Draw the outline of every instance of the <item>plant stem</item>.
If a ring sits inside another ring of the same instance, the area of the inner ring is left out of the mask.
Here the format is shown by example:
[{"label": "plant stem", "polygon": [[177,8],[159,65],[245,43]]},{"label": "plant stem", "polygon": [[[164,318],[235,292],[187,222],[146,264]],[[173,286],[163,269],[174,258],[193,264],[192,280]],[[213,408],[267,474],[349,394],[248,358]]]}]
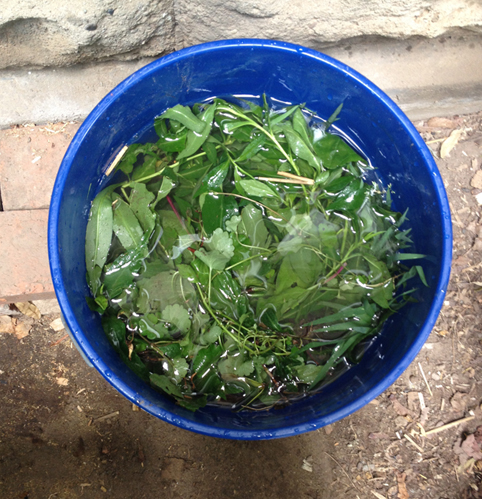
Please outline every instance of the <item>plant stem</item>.
[{"label": "plant stem", "polygon": [[[232,332],[227,329],[224,325],[217,317],[208,303],[198,283],[196,283],[197,290],[206,309],[219,326],[229,336],[240,346],[242,345],[239,340]],[[245,345],[243,347],[251,353],[255,355],[255,351]]]}]

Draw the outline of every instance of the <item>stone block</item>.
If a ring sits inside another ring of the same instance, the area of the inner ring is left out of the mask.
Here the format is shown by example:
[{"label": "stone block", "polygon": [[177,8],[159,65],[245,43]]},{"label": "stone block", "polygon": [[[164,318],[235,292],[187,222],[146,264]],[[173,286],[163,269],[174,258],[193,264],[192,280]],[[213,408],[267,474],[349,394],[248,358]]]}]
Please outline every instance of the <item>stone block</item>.
[{"label": "stone block", "polygon": [[0,267],[0,303],[6,303],[42,299],[53,299],[55,295],[50,275],[47,245],[47,234],[48,210],[25,210],[23,211],[5,211],[0,213],[0,253],[2,260]]},{"label": "stone block", "polygon": [[72,0],[68,2],[55,0],[13,2],[9,0],[0,0],[0,68],[24,66],[39,67],[66,65],[87,61],[104,60],[114,57],[125,60],[129,60],[166,53],[172,51],[174,39],[173,31],[174,27],[173,0],[132,0],[128,2],[117,0]]},{"label": "stone block", "polygon": [[41,127],[30,125],[17,127],[0,131],[0,192],[4,211],[17,210],[27,210],[48,208],[53,187],[57,172],[66,150],[75,133],[80,125],[75,123],[58,123]]},{"label": "stone block", "polygon": [[355,44],[360,37],[383,37],[401,39],[412,37],[436,37],[460,28],[473,32],[482,33],[482,3],[472,0],[460,0],[456,2],[448,0],[434,1],[406,0],[328,0],[313,2],[297,0],[177,0],[175,4],[177,47],[194,45],[203,42],[229,38],[264,38],[282,40],[318,49],[323,48],[341,40],[354,39]]}]

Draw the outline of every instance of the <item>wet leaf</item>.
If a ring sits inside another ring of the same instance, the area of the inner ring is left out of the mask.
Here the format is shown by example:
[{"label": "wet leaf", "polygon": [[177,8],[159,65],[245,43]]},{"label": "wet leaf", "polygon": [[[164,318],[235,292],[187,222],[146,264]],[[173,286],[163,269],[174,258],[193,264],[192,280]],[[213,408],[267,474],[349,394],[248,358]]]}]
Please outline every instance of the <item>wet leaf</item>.
[{"label": "wet leaf", "polygon": [[87,272],[90,279],[90,285],[95,296],[99,286],[98,281],[98,275],[94,273],[96,266],[102,269],[106,261],[111,243],[113,231],[113,215],[111,194],[113,189],[106,189],[99,194],[93,201],[87,226],[86,233],[85,255]]},{"label": "wet leaf", "polygon": [[179,104],[164,112],[158,119],[171,119],[177,121],[185,126],[189,129],[200,134],[204,131],[204,124],[199,118],[194,115],[189,107],[180,105]]},{"label": "wet leaf", "polygon": [[249,196],[257,197],[261,198],[268,197],[279,198],[279,194],[274,190],[264,183],[260,181],[256,180],[241,180],[237,183],[239,183],[244,191]]},{"label": "wet leaf", "polygon": [[321,160],[324,168],[331,169],[345,165],[351,162],[364,161],[364,159],[357,153],[339,136],[327,133],[318,141],[314,143],[314,151]]},{"label": "wet leaf", "polygon": [[113,228],[114,232],[121,243],[126,250],[130,250],[140,245],[143,234],[143,231],[136,216],[130,206],[118,196],[114,194]]}]

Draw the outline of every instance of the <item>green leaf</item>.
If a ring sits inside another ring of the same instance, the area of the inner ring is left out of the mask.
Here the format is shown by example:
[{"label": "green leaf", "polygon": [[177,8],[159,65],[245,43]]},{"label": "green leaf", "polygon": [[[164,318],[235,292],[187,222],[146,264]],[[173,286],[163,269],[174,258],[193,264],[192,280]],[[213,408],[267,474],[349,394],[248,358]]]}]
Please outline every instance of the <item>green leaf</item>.
[{"label": "green leaf", "polygon": [[392,300],[394,292],[394,287],[393,280],[391,280],[382,286],[374,287],[370,292],[370,296],[373,301],[381,307],[385,309],[390,308],[390,301]]},{"label": "green leaf", "polygon": [[111,316],[103,316],[101,320],[102,326],[107,337],[114,348],[118,353],[122,352],[128,355],[128,348],[126,342],[126,327],[125,323],[121,320]]},{"label": "green leaf", "polygon": [[334,122],[338,120],[338,116],[340,113],[343,107],[343,103],[341,103],[332,114],[324,124],[324,129],[325,131],[329,129],[329,128]]},{"label": "green leaf", "polygon": [[274,113],[270,115],[270,122],[272,126],[281,122],[285,120],[294,113],[295,113],[299,110],[299,106],[291,106],[287,111],[279,113]]},{"label": "green leaf", "polygon": [[217,151],[216,146],[211,142],[207,141],[205,141],[201,149],[205,152],[208,159],[210,163],[215,164],[217,163]]},{"label": "green leaf", "polygon": [[169,375],[175,382],[180,383],[186,376],[189,370],[189,366],[185,358],[177,358],[172,360],[170,364],[169,362],[169,367],[168,371]]},{"label": "green leaf", "polygon": [[320,161],[311,150],[309,145],[303,139],[292,127],[290,124],[287,123],[283,125],[282,130],[286,137],[291,150],[295,156],[307,161],[309,165],[313,167],[318,174],[321,170]]},{"label": "green leaf", "polygon": [[[140,318],[138,322],[138,333],[150,340],[156,340],[171,339],[171,336],[166,326],[161,322],[157,322],[156,316],[151,316],[150,314]],[[156,321],[152,320],[154,317]]]},{"label": "green leaf", "polygon": [[226,230],[233,233],[237,232],[237,228],[242,219],[241,220],[241,216],[235,215],[225,222]]},{"label": "green leaf", "polygon": [[420,278],[423,284],[427,287],[429,286],[426,279],[424,271],[422,266],[415,266],[416,271]]},{"label": "green leaf", "polygon": [[149,379],[153,385],[161,389],[168,394],[176,398],[182,398],[183,396],[180,387],[174,383],[165,375],[151,374]]},{"label": "green leaf", "polygon": [[133,170],[134,165],[137,161],[138,155],[145,152],[145,146],[141,144],[131,144],[126,151],[118,165],[116,167],[114,171],[120,170],[129,175]]},{"label": "green leaf", "polygon": [[266,142],[266,135],[262,133],[254,138],[243,150],[241,154],[235,159],[239,163],[246,161],[250,159],[258,153]]},{"label": "green leaf", "polygon": [[307,248],[302,248],[295,253],[290,253],[283,258],[277,277],[276,284],[276,289],[277,293],[289,288],[296,286],[307,288],[314,284],[321,272],[323,266],[318,256],[314,252]]},{"label": "green leaf", "polygon": [[307,145],[311,148],[312,138],[312,134],[307,125],[307,123],[304,115],[300,108],[297,108],[293,116],[292,120],[292,124],[293,128]]},{"label": "green leaf", "polygon": [[332,203],[327,208],[332,211],[336,210],[340,210],[354,212],[358,211],[362,206],[366,199],[366,194],[368,187],[363,181],[362,179],[355,179],[341,191],[337,195]]},{"label": "green leaf", "polygon": [[329,359],[317,373],[314,379],[311,383],[309,388],[312,389],[325,378],[329,371],[335,364],[344,354],[348,349],[352,347],[360,341],[364,337],[359,334],[355,334],[345,341],[335,346]]},{"label": "green leaf", "polygon": [[282,332],[287,329],[284,327],[278,322],[276,311],[273,307],[269,307],[260,314],[259,322],[262,323],[274,331],[278,332]]},{"label": "green leaf", "polygon": [[89,276],[91,289],[96,296],[99,285],[98,280],[99,274],[95,280],[95,276],[94,270],[96,266],[102,269],[106,261],[111,243],[113,230],[113,218],[112,201],[111,197],[112,189],[104,189],[93,201],[87,225],[85,243],[85,257],[87,272]]},{"label": "green leaf", "polygon": [[229,260],[231,259],[224,254],[216,250],[207,252],[203,248],[199,248],[201,249],[195,251],[195,256],[208,266],[209,269],[219,271],[225,270],[224,269]]},{"label": "green leaf", "polygon": [[[364,307],[351,307],[343,309],[339,312],[329,315],[323,317],[312,321],[308,323],[310,325],[327,324],[343,320],[350,318],[355,318],[366,317],[366,311]],[[369,318],[368,324],[370,323],[373,317],[373,313]],[[360,325],[365,325],[367,321],[360,321]]]},{"label": "green leaf", "polygon": [[238,228],[239,232],[248,236],[251,242],[251,245],[256,247],[267,248],[269,245],[269,234],[263,219],[262,212],[252,204],[249,204],[244,207],[241,213],[242,222]]},{"label": "green leaf", "polygon": [[323,366],[312,364],[302,364],[304,365],[293,366],[297,377],[301,383],[309,384],[313,383],[323,368]]},{"label": "green leaf", "polygon": [[192,362],[191,371],[191,375],[197,390],[201,393],[216,393],[221,385],[221,380],[218,374],[217,364],[224,349],[219,345],[212,344],[207,347],[200,350]]},{"label": "green leaf", "polygon": [[201,183],[198,188],[194,193],[194,197],[197,197],[206,192],[210,191],[214,191],[221,190],[224,181],[227,175],[229,167],[229,161],[225,161],[219,165],[214,168],[204,176]]},{"label": "green leaf", "polygon": [[223,359],[219,363],[219,372],[223,377],[227,375],[234,377],[246,377],[252,374],[254,370],[254,364],[252,359],[245,360],[243,356],[238,354],[237,356],[229,356]]},{"label": "green leaf", "polygon": [[129,198],[129,203],[132,210],[136,216],[144,232],[145,231],[152,232],[155,226],[156,217],[151,208],[151,205],[155,197],[155,195],[149,191],[144,183],[133,183],[131,185],[132,189]]},{"label": "green leaf", "polygon": [[105,274],[103,282],[104,286],[104,292],[108,295],[110,299],[117,298],[128,286],[134,282],[134,277],[139,271],[142,265],[143,259],[147,257],[148,252],[147,245],[147,236],[144,241],[137,247],[122,254],[113,262],[105,267]]},{"label": "green leaf", "polygon": [[174,183],[169,177],[164,176],[162,179],[162,182],[157,195],[156,200],[153,205],[154,210],[157,205],[157,204],[169,194],[173,188],[175,184]]},{"label": "green leaf", "polygon": [[180,134],[167,133],[157,141],[156,145],[161,149],[166,152],[171,153],[176,152],[180,152],[186,147],[187,132],[179,133]]},{"label": "green leaf", "polygon": [[225,229],[225,221],[230,219],[233,216],[239,214],[238,205],[235,198],[231,196],[225,196],[221,194],[211,193],[207,193],[202,208],[202,212],[203,228],[208,236],[212,234],[217,228]]},{"label": "green leaf", "polygon": [[196,297],[194,289],[191,283],[177,275],[175,271],[162,272],[148,279],[141,279],[138,281],[139,295],[138,303],[139,312],[145,314],[163,310],[166,306],[178,303],[182,305],[188,304],[191,309],[196,309]]},{"label": "green leaf", "polygon": [[116,195],[114,202],[114,206],[113,229],[115,234],[125,249],[128,250],[135,248],[140,244],[143,235],[143,231],[136,216],[128,204]]},{"label": "green leaf", "polygon": [[177,327],[180,332],[185,333],[188,331],[191,326],[191,322],[189,312],[179,304],[173,304],[165,307],[162,312],[162,319],[167,322],[173,324]]},{"label": "green leaf", "polygon": [[278,193],[266,184],[260,181],[256,180],[244,180],[244,179],[237,182],[241,185],[242,189],[246,192],[247,196],[251,196],[263,198],[265,197],[278,198],[280,197]]},{"label": "green leaf", "polygon": [[328,169],[332,169],[339,166],[343,166],[351,162],[364,161],[364,159],[357,153],[339,136],[327,133],[318,141],[314,143],[314,149],[316,154],[322,161],[323,166]]},{"label": "green leaf", "polygon": [[209,106],[209,107],[198,116],[203,124],[203,129],[197,132],[190,130],[187,135],[187,142],[186,147],[177,157],[178,160],[188,157],[196,153],[204,143],[210,134],[215,110],[215,106],[214,104]]},{"label": "green leaf", "polygon": [[233,242],[228,232],[223,231],[222,229],[218,228],[213,233],[210,239],[205,242],[205,247],[211,251],[215,250],[219,252],[229,260],[233,257],[234,253],[234,247]]},{"label": "green leaf", "polygon": [[136,181],[152,175],[154,174],[162,168],[160,165],[158,169],[158,158],[150,156],[148,156],[145,160],[143,164],[135,168],[132,174],[132,181]]},{"label": "green leaf", "polygon": [[209,330],[205,332],[201,335],[200,340],[202,345],[208,345],[216,342],[222,334],[223,333],[222,329],[218,326],[217,325],[213,325]]},{"label": "green leaf", "polygon": [[204,131],[205,124],[197,117],[194,115],[189,107],[178,104],[164,112],[158,119],[171,119],[177,121],[182,124],[189,129],[200,134]]}]

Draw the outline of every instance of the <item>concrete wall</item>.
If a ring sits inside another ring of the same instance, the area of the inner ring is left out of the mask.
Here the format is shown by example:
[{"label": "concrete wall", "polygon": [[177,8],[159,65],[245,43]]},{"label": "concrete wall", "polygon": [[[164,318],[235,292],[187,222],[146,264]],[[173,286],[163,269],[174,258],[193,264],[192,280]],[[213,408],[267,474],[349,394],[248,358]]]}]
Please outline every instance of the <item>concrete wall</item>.
[{"label": "concrete wall", "polygon": [[0,69],[24,66],[37,67],[69,65],[84,62],[111,59],[126,60],[164,54],[174,49],[174,13],[173,0],[0,0]]},{"label": "concrete wall", "polygon": [[446,34],[458,28],[482,34],[482,2],[474,0],[315,0],[175,0],[175,13],[178,26],[176,33],[178,44],[189,45],[222,38],[255,37],[286,40],[318,49],[346,39],[375,36],[402,39],[419,36],[431,38]]},{"label": "concrete wall", "polygon": [[354,43],[372,36],[394,39],[417,37],[433,38],[459,31],[482,34],[482,2],[478,0],[221,0],[22,0],[0,0],[0,68],[65,66],[85,62],[112,60],[129,60],[162,55],[178,48],[217,39],[241,37],[255,37],[286,40],[319,49],[352,38]]}]

